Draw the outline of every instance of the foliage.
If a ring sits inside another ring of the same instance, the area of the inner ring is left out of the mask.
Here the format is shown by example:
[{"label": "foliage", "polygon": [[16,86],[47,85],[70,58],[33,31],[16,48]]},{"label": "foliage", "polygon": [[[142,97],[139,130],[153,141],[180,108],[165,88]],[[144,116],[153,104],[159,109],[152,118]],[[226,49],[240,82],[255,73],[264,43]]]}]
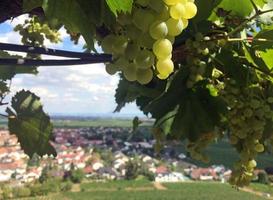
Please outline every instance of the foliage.
[{"label": "foliage", "polygon": [[269,184],[269,180],[268,176],[266,172],[259,172],[257,176],[258,176],[258,180],[257,181],[262,184]]},{"label": "foliage", "polygon": [[[252,178],[257,155],[268,151],[273,143],[273,67],[272,58],[273,52],[272,35],[273,29],[272,12],[272,2],[268,0],[243,0],[238,3],[228,0],[196,0],[197,10],[197,15],[191,19],[196,13],[196,9],[192,2],[184,1],[178,5],[178,1],[130,0],[124,1],[110,0],[104,1],[94,0],[90,2],[83,0],[43,0],[39,1],[23,0],[24,13],[36,8],[41,8],[44,15],[41,19],[37,17],[32,18],[16,29],[20,31],[26,44],[44,46],[42,37],[53,36],[52,42],[59,42],[57,30],[64,26],[74,40],[82,35],[86,43],[86,52],[91,49],[95,51],[94,42],[102,46],[106,53],[113,53],[113,63],[107,64],[106,71],[111,74],[121,71],[120,82],[116,91],[117,112],[127,103],[135,101],[141,110],[155,119],[154,132],[158,139],[157,146],[161,147],[167,139],[183,140],[187,141],[187,150],[193,158],[208,162],[210,157],[203,152],[214,141],[226,136],[239,154],[241,159],[234,164],[234,169],[230,183],[240,186],[247,185]],[[44,111],[37,96],[28,91],[21,91],[15,95],[7,111],[10,131],[17,135],[24,150],[31,156],[36,152],[39,155],[56,153],[50,143],[52,132],[52,125],[48,116]],[[1,103],[9,91],[8,83],[17,73],[37,73],[37,67],[0,66],[0,91]],[[9,53],[1,51],[0,57],[10,58]],[[33,34],[38,36],[38,44],[33,41]],[[140,17],[139,12],[146,15],[145,21]],[[29,27],[36,27],[34,32],[29,31]],[[23,58],[17,57],[19,62]],[[132,56],[133,49],[136,54]],[[134,177],[133,173],[128,177]],[[136,42],[137,48],[133,47]]]},{"label": "foliage", "polygon": [[19,188],[14,188],[13,191],[13,196],[17,198],[21,198],[28,197],[31,195],[31,190],[29,188],[25,187],[17,187]]},{"label": "foliage", "polygon": [[136,179],[139,174],[139,167],[138,162],[130,160],[130,161],[127,162],[125,168],[126,172],[125,175],[125,179],[128,180],[132,180]]},{"label": "foliage", "polygon": [[70,180],[74,183],[81,183],[85,176],[84,172],[82,171],[84,170],[79,169],[75,169],[71,171]]}]

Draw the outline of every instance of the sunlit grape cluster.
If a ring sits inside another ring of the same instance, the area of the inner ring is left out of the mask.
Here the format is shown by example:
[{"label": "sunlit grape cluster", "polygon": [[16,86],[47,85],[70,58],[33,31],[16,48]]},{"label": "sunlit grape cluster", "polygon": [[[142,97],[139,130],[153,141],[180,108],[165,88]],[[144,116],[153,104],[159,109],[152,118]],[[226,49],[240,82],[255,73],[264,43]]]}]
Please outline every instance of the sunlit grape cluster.
[{"label": "sunlit grape cluster", "polygon": [[42,47],[46,38],[47,39],[52,43],[56,43],[60,42],[60,33],[56,30],[54,30],[49,27],[47,23],[41,23],[41,22],[38,17],[33,17],[24,21],[24,24],[20,24],[15,27],[13,31],[19,32],[19,33],[22,37],[22,43],[26,45],[37,46]]},{"label": "sunlit grape cluster", "polygon": [[264,97],[262,89],[258,86],[253,86],[249,88],[238,89],[233,81],[227,82],[224,90],[220,92],[221,95],[226,102],[229,108],[227,119],[228,124],[230,128],[230,134],[229,138],[231,144],[235,146],[237,150],[240,154],[240,160],[235,164],[234,169],[230,181],[233,185],[242,186],[247,185],[253,178],[253,171],[257,164],[255,160],[257,154],[265,151],[264,141],[263,136],[267,122],[267,121],[272,120],[273,122],[273,112],[272,108],[273,104],[273,97]]},{"label": "sunlit grape cluster", "polygon": [[186,46],[187,51],[189,52],[186,59],[188,68],[189,67],[190,72],[189,77],[186,84],[187,84],[187,88],[191,88],[195,85],[194,84],[201,80],[203,80],[203,77],[206,71],[207,65],[207,58],[210,53],[215,49],[216,45],[216,41],[211,40],[211,38],[207,36],[203,36],[202,33],[197,33],[194,38],[195,39],[188,39],[185,44]]},{"label": "sunlit grape cluster", "polygon": [[194,17],[197,12],[197,8],[193,0],[135,0],[131,14],[120,13],[117,18],[117,24],[110,34],[109,34],[101,40],[101,45],[104,52],[112,54],[114,59],[113,63],[107,64],[106,67],[106,71],[110,74],[114,74],[119,71],[122,71],[125,78],[130,81],[137,81],[141,84],[147,84],[153,79],[154,71],[159,79],[167,79],[174,70],[174,64],[172,60],[172,56],[173,44],[176,36],[180,35],[184,29],[188,26],[188,20]]},{"label": "sunlit grape cluster", "polygon": [[208,134],[203,134],[197,141],[193,142],[189,142],[187,146],[187,150],[190,154],[190,155],[193,159],[201,161],[206,163],[210,162],[210,158],[204,152],[204,151],[215,139],[217,135],[214,133],[206,133]]}]

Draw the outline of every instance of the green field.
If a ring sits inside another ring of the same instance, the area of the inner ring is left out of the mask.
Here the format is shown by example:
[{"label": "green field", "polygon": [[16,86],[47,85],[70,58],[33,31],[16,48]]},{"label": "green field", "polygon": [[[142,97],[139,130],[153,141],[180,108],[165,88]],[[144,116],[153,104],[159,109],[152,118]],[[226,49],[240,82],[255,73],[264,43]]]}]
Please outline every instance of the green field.
[{"label": "green field", "polygon": [[153,187],[152,183],[149,184],[145,182],[134,183],[130,182],[125,183],[119,182],[114,182],[110,183],[94,183],[89,185],[85,184],[84,187],[87,191],[81,192],[70,192],[56,195],[52,195],[48,197],[34,198],[30,200],[40,200],[44,199],[51,200],[263,200],[267,198],[262,197],[252,194],[236,190],[229,185],[225,184],[215,183],[202,183],[198,182],[190,183],[164,184],[165,190],[159,190]]}]

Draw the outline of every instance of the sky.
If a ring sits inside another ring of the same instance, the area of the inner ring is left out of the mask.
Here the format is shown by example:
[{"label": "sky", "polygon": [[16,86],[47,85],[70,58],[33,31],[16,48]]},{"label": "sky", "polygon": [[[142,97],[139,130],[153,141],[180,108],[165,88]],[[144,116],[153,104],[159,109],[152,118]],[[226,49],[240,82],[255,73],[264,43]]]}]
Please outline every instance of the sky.
[{"label": "sky", "polygon": [[[114,96],[119,79],[117,75],[111,76],[106,73],[105,70],[104,64],[90,64],[88,65],[83,65],[59,67],[60,66],[40,67],[38,69],[39,73],[36,75],[18,75],[12,80],[11,91],[11,95],[20,90],[23,89],[31,90],[41,97],[46,112],[50,114],[75,115],[105,115],[112,114],[116,106]],[[0,42],[6,43],[21,44],[19,34],[13,31],[13,27],[25,20],[26,16],[22,16],[4,23],[0,24]],[[60,30],[62,42],[58,44],[52,44],[47,41],[45,43],[46,47],[51,48],[81,52],[84,41],[81,37],[79,45],[74,45],[70,40],[64,29]],[[121,113],[113,116],[132,115],[141,115],[141,113],[136,106],[135,103],[126,106]],[[43,56],[43,58],[52,58],[57,59],[59,58],[48,56]],[[5,111],[4,110],[3,106],[0,111],[1,112]]]}]

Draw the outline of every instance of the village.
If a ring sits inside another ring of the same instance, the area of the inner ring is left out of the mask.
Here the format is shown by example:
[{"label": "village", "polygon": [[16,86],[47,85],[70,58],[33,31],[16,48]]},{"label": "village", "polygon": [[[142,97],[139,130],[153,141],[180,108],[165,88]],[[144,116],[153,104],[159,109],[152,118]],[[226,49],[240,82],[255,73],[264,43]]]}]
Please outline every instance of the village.
[{"label": "village", "polygon": [[[92,180],[119,180],[126,179],[129,162],[136,161],[145,172],[141,175],[149,174],[150,180],[158,182],[168,182],[203,181],[214,181],[227,182],[231,174],[231,170],[224,167],[215,165],[207,168],[202,168],[187,162],[187,155],[175,151],[171,148],[167,146],[161,151],[160,157],[156,156],[153,148],[155,141],[151,138],[148,140],[132,136],[130,128],[92,127],[90,128],[76,128],[72,129],[58,128],[54,130],[54,139],[53,144],[57,152],[57,157],[47,156],[40,158],[37,155],[30,159],[21,149],[16,136],[10,134],[5,130],[0,130],[0,182],[4,182],[16,185],[26,184],[37,181],[45,168],[50,168],[55,177],[64,177],[66,172],[72,169],[71,167],[82,170],[86,178]],[[125,140],[129,135],[130,141]]]}]

